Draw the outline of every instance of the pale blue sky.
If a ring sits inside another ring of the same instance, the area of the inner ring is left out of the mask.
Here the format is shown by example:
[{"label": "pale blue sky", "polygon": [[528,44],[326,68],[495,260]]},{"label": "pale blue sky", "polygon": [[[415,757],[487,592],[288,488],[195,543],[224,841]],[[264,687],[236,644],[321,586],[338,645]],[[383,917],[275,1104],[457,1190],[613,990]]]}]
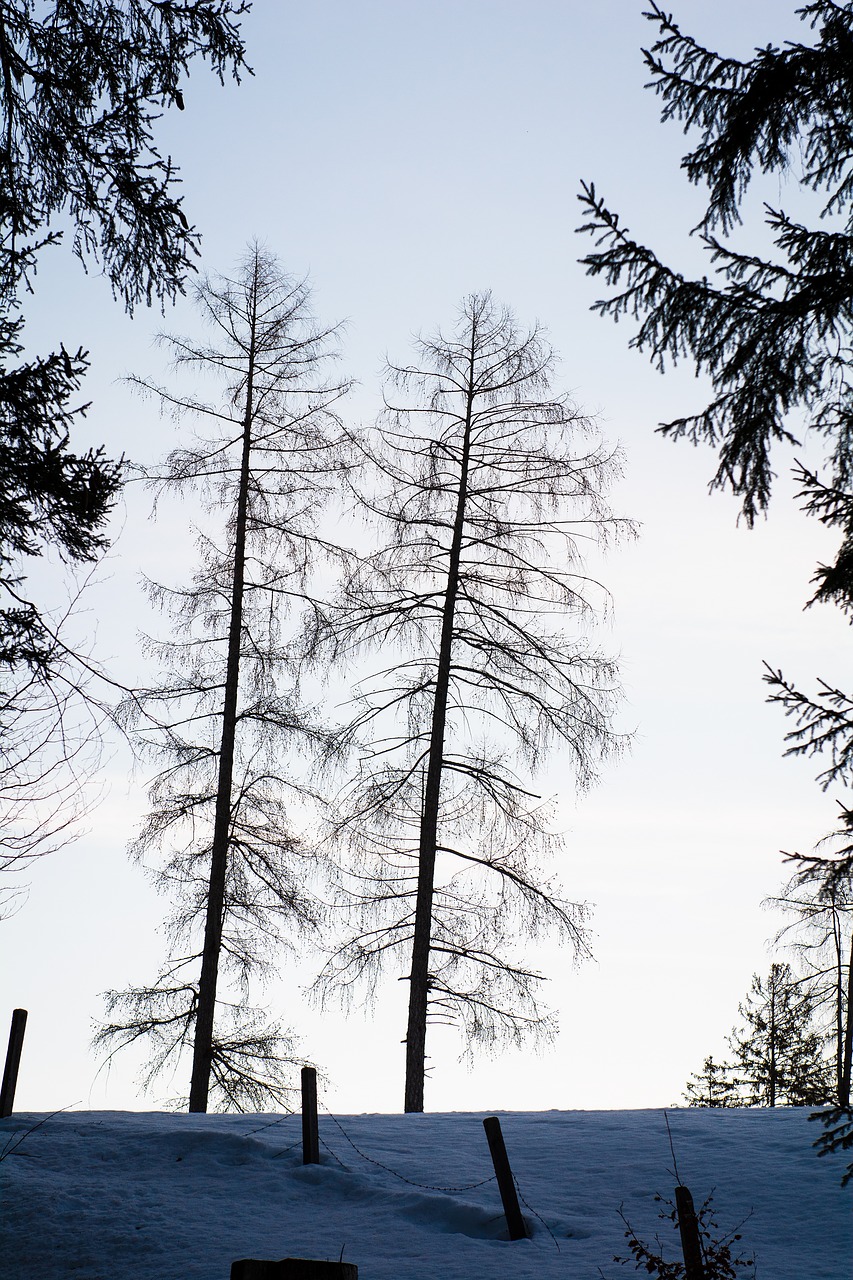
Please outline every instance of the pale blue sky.
[{"label": "pale blue sky", "polygon": [[[229,271],[247,239],[258,235],[293,273],[311,273],[319,316],[347,321],[343,366],[360,381],[350,412],[367,420],[375,411],[382,355],[405,356],[410,333],[450,321],[463,294],[488,287],[524,321],[542,320],[562,358],[560,381],[627,451],[626,476],[613,502],[643,525],[638,544],[612,554],[601,572],[614,597],[614,620],[603,642],[622,652],[628,697],[622,723],[637,730],[634,749],[576,809],[559,759],[550,773],[569,834],[562,875],[573,896],[595,902],[596,962],[573,974],[561,955],[544,955],[564,1029],[555,1047],[542,1057],[508,1054],[467,1074],[452,1033],[434,1033],[435,1075],[428,1108],[619,1107],[671,1104],[708,1052],[720,1053],[753,971],[769,965],[764,943],[775,923],[758,905],[785,877],[778,849],[810,848],[831,823],[835,806],[813,783],[813,765],[780,760],[783,717],[763,703],[763,657],[807,683],[818,673],[843,685],[849,673],[849,629],[829,610],[802,611],[814,565],[829,545],[794,509],[785,477],[768,521],[752,532],[736,525],[737,504],[706,492],[713,456],[655,438],[656,422],[705,403],[690,369],[662,378],[626,346],[631,331],[589,314],[597,290],[575,262],[589,244],[575,235],[579,179],[592,179],[637,235],[686,268],[704,269],[688,233],[702,204],[677,171],[684,141],[676,126],[662,127],[638,49],[653,36],[640,0],[489,2],[284,4],[258,0],[244,28],[255,78],[221,90],[197,67],[185,92],[186,109],[163,120],[163,144],[183,170],[188,216],[204,233],[204,267]],[[121,1064],[93,1088],[88,1022],[100,1013],[99,991],[149,975],[158,961],[160,905],[122,852],[144,798],[119,755],[111,768],[111,790],[81,843],[36,868],[29,904],[2,928],[4,1006],[25,1005],[32,1012],[19,1095],[24,1107],[141,1105]],[[125,319],[96,275],[86,278],[58,252],[42,267],[29,332],[36,347],[61,340],[92,349],[90,439],[147,461],[167,448],[170,428],[116,381],[127,371],[164,377],[163,356],[151,344],[156,328],[191,329],[190,309]],[[402,984],[389,980],[374,1023],[294,1011],[307,1047],[333,1078],[329,1104],[341,1110],[394,1110],[402,1099]],[[100,651],[124,678],[137,671],[134,630],[152,625],[135,584],[140,569],[168,573],[182,557],[177,513],[149,524],[145,500],[129,494],[107,586],[92,598]],[[798,33],[791,3],[680,2],[683,27],[728,53]],[[289,1018],[296,999],[288,970],[269,998]]]}]

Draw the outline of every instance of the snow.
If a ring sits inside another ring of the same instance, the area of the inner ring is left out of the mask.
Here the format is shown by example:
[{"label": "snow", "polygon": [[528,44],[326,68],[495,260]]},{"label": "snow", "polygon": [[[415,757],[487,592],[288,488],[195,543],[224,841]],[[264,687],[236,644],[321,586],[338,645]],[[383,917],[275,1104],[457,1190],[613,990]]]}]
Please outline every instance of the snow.
[{"label": "snow", "polygon": [[[125,1112],[63,1112],[45,1120],[42,1114],[18,1114],[0,1122],[0,1148],[9,1151],[0,1167],[4,1208],[0,1234],[0,1276],[5,1280],[80,1278],[90,1280],[227,1280],[234,1259],[297,1256],[355,1262],[362,1280],[401,1280],[417,1277],[446,1280],[587,1280],[636,1274],[612,1261],[614,1253],[627,1254],[619,1207],[645,1240],[659,1232],[672,1258],[679,1257],[674,1227],[659,1220],[655,1191],[671,1198],[676,1180],[663,1111],[502,1112],[501,1125],[532,1238],[509,1243],[496,1184],[490,1164],[481,1114],[320,1116],[321,1164],[302,1166],[300,1116],[197,1115]],[[755,1255],[757,1280],[847,1280],[853,1269],[853,1219],[850,1189],[839,1188],[846,1156],[817,1157],[812,1147],[820,1126],[808,1122],[809,1110],[787,1109],[676,1109],[668,1112],[679,1175],[699,1205],[713,1188],[717,1219],[726,1233],[742,1223],[743,1244]]]}]

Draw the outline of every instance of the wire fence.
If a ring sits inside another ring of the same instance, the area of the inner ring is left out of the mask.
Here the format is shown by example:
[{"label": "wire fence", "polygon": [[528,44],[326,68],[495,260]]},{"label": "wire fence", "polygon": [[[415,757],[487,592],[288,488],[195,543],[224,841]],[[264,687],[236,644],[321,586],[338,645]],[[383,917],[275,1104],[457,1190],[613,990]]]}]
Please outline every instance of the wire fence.
[{"label": "wire fence", "polygon": [[[327,1107],[320,1103],[323,1114],[333,1123],[349,1146],[361,1159],[407,1185],[423,1191],[445,1194],[456,1194],[477,1189],[497,1181],[497,1175],[493,1174],[473,1183],[451,1186],[423,1183],[406,1176],[397,1170],[368,1154],[356,1143],[337,1118]],[[528,1202],[521,1193],[516,1176],[512,1174],[519,1199],[528,1211],[544,1228],[559,1252],[561,1247],[547,1222]],[[275,1120],[248,1132],[243,1136],[248,1137],[276,1127],[296,1116],[297,1112],[291,1112]],[[345,1163],[327,1142],[320,1137],[320,1144],[333,1159],[347,1172],[351,1171]],[[291,1145],[275,1153],[276,1157],[288,1154],[303,1143],[301,1134]]]},{"label": "wire fence", "polygon": [[395,1170],[363,1152],[344,1129],[338,1120],[327,1108],[323,1107],[323,1112],[337,1127],[347,1142],[361,1158],[373,1165],[380,1168],[406,1184],[421,1189],[435,1192],[450,1193],[457,1193],[474,1189],[496,1180],[494,1175],[474,1183],[460,1186],[442,1186],[420,1183],[401,1174]]}]

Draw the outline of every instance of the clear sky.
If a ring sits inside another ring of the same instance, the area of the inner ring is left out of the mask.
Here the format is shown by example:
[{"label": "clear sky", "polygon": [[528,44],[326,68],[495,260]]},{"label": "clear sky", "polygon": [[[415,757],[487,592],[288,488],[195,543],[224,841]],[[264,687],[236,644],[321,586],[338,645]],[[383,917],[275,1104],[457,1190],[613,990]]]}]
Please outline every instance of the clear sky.
[{"label": "clear sky", "polygon": [[[411,333],[451,321],[462,295],[488,287],[524,321],[541,320],[562,358],[559,380],[626,451],[626,474],[613,505],[642,524],[639,542],[612,553],[600,571],[614,598],[614,616],[602,642],[621,653],[627,696],[621,726],[636,733],[632,754],[607,769],[598,788],[577,803],[565,763],[555,756],[546,784],[558,795],[568,842],[559,868],[571,896],[594,903],[595,961],[574,972],[563,954],[540,953],[563,1029],[553,1048],[460,1065],[454,1033],[434,1032],[427,1109],[654,1106],[672,1103],[707,1053],[720,1054],[753,972],[770,966],[765,941],[779,923],[759,905],[786,877],[779,849],[808,851],[833,823],[835,802],[816,787],[814,763],[781,759],[784,718],[763,702],[762,659],[809,685],[817,674],[844,687],[849,669],[847,626],[829,609],[803,611],[815,563],[832,552],[824,534],[796,510],[784,455],[770,517],[752,532],[737,523],[737,503],[707,492],[714,456],[654,436],[657,422],[704,405],[706,390],[687,367],[662,377],[626,347],[631,330],[589,314],[598,290],[576,262],[590,244],[576,235],[579,180],[591,179],[637,235],[685,270],[707,270],[687,232],[698,220],[702,195],[687,187],[677,168],[685,143],[677,127],[661,125],[639,51],[654,35],[640,1],[366,0],[295,5],[258,0],[244,27],[254,78],[222,89],[198,66],[185,90],[186,110],[163,118],[161,139],[183,172],[186,212],[204,233],[204,268],[229,271],[248,240],[257,235],[294,274],[311,273],[320,318],[347,320],[343,367],[360,382],[349,407],[354,419],[374,416],[383,355],[406,356]],[[139,1107],[131,1061],[99,1077],[87,1044],[103,990],[153,976],[160,954],[161,904],[123,851],[144,805],[144,775],[132,776],[120,749],[103,773],[109,791],[79,843],[35,867],[29,901],[1,930],[3,1008],[29,1007],[30,1025],[18,1093],[22,1107]],[[151,341],[158,328],[192,329],[191,309],[123,317],[105,282],[56,251],[42,265],[28,331],[35,351],[62,340],[91,350],[89,439],[148,462],[168,448],[173,428],[119,382],[126,372],[165,377],[164,358]],[[304,1008],[299,991],[311,974],[285,969],[268,1002],[303,1033],[305,1051],[329,1073],[328,1104],[342,1111],[397,1109],[402,1100],[404,984],[387,981],[373,1019],[357,1009],[347,1018]],[[151,523],[147,498],[130,490],[115,523],[121,534],[89,605],[97,655],[125,680],[141,673],[135,632],[156,626],[136,585],[140,572],[173,577],[193,556],[179,512]],[[713,47],[737,54],[800,33],[792,2],[683,1],[675,9],[685,28]],[[774,184],[772,199],[795,202],[794,190]]]}]

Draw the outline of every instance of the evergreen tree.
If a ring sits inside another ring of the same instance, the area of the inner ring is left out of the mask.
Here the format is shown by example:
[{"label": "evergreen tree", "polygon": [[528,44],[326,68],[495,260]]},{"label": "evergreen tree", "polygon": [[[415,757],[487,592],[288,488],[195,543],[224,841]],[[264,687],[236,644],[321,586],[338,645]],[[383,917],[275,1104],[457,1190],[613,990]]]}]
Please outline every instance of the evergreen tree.
[{"label": "evergreen tree", "polygon": [[[850,905],[853,898],[853,849],[850,838],[853,816],[849,803],[841,805],[841,829],[821,841],[817,855],[789,854],[799,869],[778,904],[796,912],[809,937],[798,945],[809,958],[822,951],[830,957],[829,964],[811,964],[811,982],[817,1001],[831,1007],[835,1049],[837,1102],[844,1108],[850,1105],[853,1056],[853,939],[850,935]],[[793,725],[785,735],[787,756],[821,757],[825,765],[817,779],[824,791],[835,784],[853,785],[853,698],[843,690],[820,679],[816,693],[805,692],[778,671],[767,665],[764,679],[772,689],[767,701],[781,706]],[[828,527],[841,530],[842,541],[833,566],[819,565],[813,580],[817,583],[811,602],[831,602],[849,617],[853,617],[853,497],[847,484],[825,485],[817,475],[801,467],[797,471],[806,510]]]},{"label": "evergreen tree", "polygon": [[192,0],[178,5],[139,0],[71,0],[36,6],[29,0],[0,0],[0,310],[0,664],[24,664],[48,676],[56,651],[50,623],[23,590],[26,560],[51,546],[71,561],[92,561],[106,545],[105,522],[120,485],[122,468],[100,449],[77,453],[71,447],[71,427],[85,408],[76,401],[89,356],[73,345],[23,362],[21,296],[32,291],[38,253],[63,238],[51,225],[62,214],[72,221],[74,254],[99,264],[129,312],[139,303],[172,298],[182,290],[198,246],[198,234],[188,223],[177,194],[178,170],[155,148],[154,124],[166,106],[184,107],[180,85],[197,57],[209,62],[221,81],[228,71],[239,78],[245,52],[236,20],[249,6],[224,0]]},{"label": "evergreen tree", "polygon": [[[849,531],[853,474],[853,306],[853,96],[851,92],[852,0],[813,0],[796,11],[813,35],[805,40],[765,45],[747,59],[723,56],[683,32],[673,17],[652,0],[648,15],[659,37],[645,55],[653,89],[663,102],[662,116],[698,133],[697,145],[681,159],[690,182],[708,187],[707,209],[695,230],[714,270],[692,279],[666,265],[651,248],[634,239],[590,183],[579,194],[587,217],[581,230],[596,237],[599,249],[582,259],[589,271],[615,289],[595,309],[616,319],[631,315],[640,322],[630,345],[647,352],[658,368],[686,359],[712,380],[713,396],[707,407],[660,425],[668,437],[710,444],[719,454],[712,487],[727,487],[741,497],[748,524],[769,504],[775,445],[796,443],[793,419],[831,442],[829,483],[807,475],[803,486],[811,510],[848,530],[834,565],[819,570],[818,598],[851,600]],[[832,751],[832,770],[840,777],[853,755],[849,696],[828,683],[814,699],[770,670],[774,696],[799,722],[791,738],[798,751]],[[769,203],[764,205],[764,224],[774,249],[750,252],[730,240],[756,176],[777,176],[797,181],[803,205],[813,197],[818,220],[804,221]],[[853,807],[845,804],[840,846],[832,858],[802,859],[829,882],[849,885],[853,862],[849,837]]]},{"label": "evergreen tree", "polygon": [[[851,265],[853,258],[853,101],[849,51],[853,42],[853,2],[815,0],[798,11],[804,22],[818,33],[813,41],[764,46],[747,60],[717,54],[683,32],[673,18],[654,1],[647,16],[658,27],[658,39],[644,55],[653,87],[663,103],[663,120],[677,120],[699,134],[698,143],[681,161],[690,182],[708,187],[708,207],[696,231],[713,267],[713,276],[691,279],[667,266],[652,250],[633,238],[589,183],[579,196],[588,218],[582,229],[606,247],[583,258],[589,273],[617,289],[595,309],[616,319],[628,314],[642,321],[630,344],[648,353],[658,368],[687,359],[710,378],[715,392],[709,406],[661,426],[666,436],[710,443],[720,454],[712,486],[727,487],[740,496],[749,523],[768,503],[773,475],[771,453],[774,443],[795,441],[789,421],[795,413],[805,414],[807,427],[832,440],[833,482],[843,485],[851,475],[853,416]],[[809,226],[766,204],[765,222],[775,253],[746,253],[727,242],[756,174],[799,175],[800,190],[815,193],[823,226]]]},{"label": "evergreen tree", "polygon": [[707,1056],[704,1062],[701,1071],[693,1074],[685,1086],[684,1098],[691,1107],[736,1107],[745,1105],[739,1092],[741,1083],[736,1074],[735,1069],[731,1064],[715,1062],[712,1056]]},{"label": "evergreen tree", "polygon": [[215,336],[207,347],[183,338],[167,339],[179,368],[218,379],[225,397],[210,401],[136,380],[167,407],[202,424],[202,433],[147,474],[160,495],[200,492],[223,525],[198,533],[200,566],[188,587],[151,586],[151,595],[171,616],[173,631],[166,641],[146,643],[163,668],[159,683],[136,694],[127,708],[159,767],[150,789],[151,810],[133,850],[138,858],[158,854],[155,880],[171,900],[168,959],[153,985],[107,994],[108,1024],[98,1032],[97,1043],[115,1049],[142,1039],[150,1043],[149,1081],[190,1047],[194,1050],[188,1109],[205,1112],[211,1088],[218,1106],[257,1109],[287,1097],[286,1070],[291,1052],[288,1036],[248,1006],[250,983],[272,972],[274,952],[319,924],[319,906],[310,889],[316,862],[314,848],[300,833],[315,796],[298,758],[327,746],[327,736],[302,704],[285,627],[288,612],[310,602],[315,558],[326,549],[316,524],[341,467],[336,406],[347,384],[325,378],[325,369],[336,357],[335,330],[318,327],[310,314],[308,286],[285,275],[271,255],[254,245],[236,278],[206,279],[196,290],[197,301]]},{"label": "evergreen tree", "polygon": [[754,974],[748,997],[738,1008],[744,1024],[734,1030],[729,1041],[740,1077],[744,1105],[775,1106],[821,1105],[832,1098],[832,1067],[825,1055],[822,1035],[813,1025],[813,1005],[807,987],[794,976],[788,964],[773,963],[766,979]]},{"label": "evergreen tree", "polygon": [[[659,37],[645,55],[653,89],[663,102],[662,120],[682,122],[686,133],[698,134],[697,145],[683,157],[682,167],[691,183],[708,187],[707,209],[696,231],[714,270],[693,280],[667,266],[652,249],[634,239],[589,183],[579,196],[587,217],[581,231],[594,235],[600,248],[582,259],[589,272],[614,288],[594,309],[615,319],[629,315],[641,322],[630,344],[647,353],[659,369],[686,359],[711,380],[714,395],[707,407],[659,426],[667,437],[712,445],[719,453],[712,487],[727,487],[742,498],[745,517],[750,525],[770,501],[774,445],[795,443],[792,419],[831,442],[829,481],[800,466],[797,470],[805,510],[843,535],[834,564],[817,567],[814,601],[833,602],[848,613],[853,603],[853,388],[853,292],[850,281],[853,258],[853,104],[849,53],[853,40],[853,1],[815,0],[797,11],[814,38],[761,47],[748,60],[720,55],[683,32],[672,15],[653,2],[647,15]],[[787,738],[791,755],[826,752],[832,759],[820,782],[850,782],[853,741],[852,698],[832,684],[822,682],[817,697],[803,692],[773,668],[767,668],[772,696],[797,723]],[[730,241],[755,178],[778,174],[797,182],[803,205],[813,201],[820,226],[799,221],[770,205],[763,206],[772,251],[747,252]],[[826,874],[847,877],[853,862],[835,859]]]}]

